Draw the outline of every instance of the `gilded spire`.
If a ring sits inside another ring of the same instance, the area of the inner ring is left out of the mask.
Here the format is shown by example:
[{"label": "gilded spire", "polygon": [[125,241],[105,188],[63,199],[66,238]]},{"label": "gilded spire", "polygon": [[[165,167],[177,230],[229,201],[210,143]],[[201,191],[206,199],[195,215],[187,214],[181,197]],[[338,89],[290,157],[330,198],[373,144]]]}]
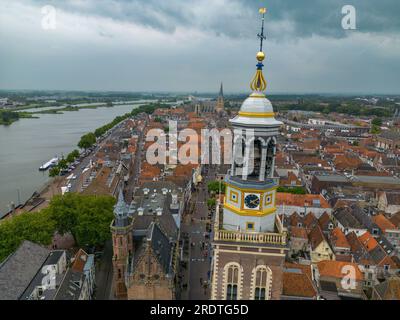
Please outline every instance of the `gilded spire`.
[{"label": "gilded spire", "polygon": [[265,90],[267,85],[266,81],[262,72],[263,65],[262,61],[265,59],[265,55],[263,51],[263,41],[266,40],[266,36],[264,34],[264,22],[265,18],[266,8],[262,8],[258,10],[261,15],[262,13],[262,18],[261,33],[257,34],[257,35],[260,40],[260,51],[257,53],[256,57],[258,61],[256,74],[255,75],[252,80],[250,86],[252,90],[257,92],[260,93]]}]

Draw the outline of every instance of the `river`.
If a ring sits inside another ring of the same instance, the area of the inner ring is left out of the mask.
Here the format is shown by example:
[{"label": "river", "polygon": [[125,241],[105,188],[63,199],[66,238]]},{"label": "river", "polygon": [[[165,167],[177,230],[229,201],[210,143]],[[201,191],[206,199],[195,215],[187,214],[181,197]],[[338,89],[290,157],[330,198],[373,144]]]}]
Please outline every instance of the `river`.
[{"label": "river", "polygon": [[48,172],[39,172],[38,167],[56,155],[66,155],[74,149],[82,135],[112,121],[116,116],[124,114],[139,106],[139,104],[125,105],[118,105],[111,108],[102,107],[95,109],[82,109],[61,114],[36,114],[40,119],[21,119],[8,126],[0,126],[0,217],[9,210],[10,201],[18,205],[18,192],[21,203],[26,201],[33,193],[41,188],[48,180]]}]

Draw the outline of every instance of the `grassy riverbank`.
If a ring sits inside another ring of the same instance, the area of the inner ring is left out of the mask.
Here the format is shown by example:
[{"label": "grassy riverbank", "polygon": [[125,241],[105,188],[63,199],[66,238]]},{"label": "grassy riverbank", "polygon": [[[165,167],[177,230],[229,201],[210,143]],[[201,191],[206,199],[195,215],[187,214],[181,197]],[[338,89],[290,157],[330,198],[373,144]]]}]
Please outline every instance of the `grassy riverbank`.
[{"label": "grassy riverbank", "polygon": [[30,112],[33,114],[63,114],[63,112],[79,111],[81,109],[96,109],[102,107],[113,107],[115,106],[111,103],[106,103],[108,104],[102,103],[98,103],[100,104],[92,105],[74,106],[70,105],[62,108],[57,108],[45,110]]},{"label": "grassy riverbank", "polygon": [[17,121],[22,118],[38,118],[27,112],[17,112],[0,110],[0,125],[10,125],[14,122]]}]

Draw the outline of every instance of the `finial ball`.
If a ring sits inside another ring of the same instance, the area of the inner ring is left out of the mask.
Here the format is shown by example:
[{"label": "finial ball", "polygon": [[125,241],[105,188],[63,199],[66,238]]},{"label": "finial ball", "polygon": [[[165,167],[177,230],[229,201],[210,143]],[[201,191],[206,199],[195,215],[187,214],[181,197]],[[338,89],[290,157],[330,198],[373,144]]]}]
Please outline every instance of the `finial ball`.
[{"label": "finial ball", "polygon": [[265,58],[265,56],[264,52],[261,51],[257,53],[256,57],[259,62],[263,61]]}]

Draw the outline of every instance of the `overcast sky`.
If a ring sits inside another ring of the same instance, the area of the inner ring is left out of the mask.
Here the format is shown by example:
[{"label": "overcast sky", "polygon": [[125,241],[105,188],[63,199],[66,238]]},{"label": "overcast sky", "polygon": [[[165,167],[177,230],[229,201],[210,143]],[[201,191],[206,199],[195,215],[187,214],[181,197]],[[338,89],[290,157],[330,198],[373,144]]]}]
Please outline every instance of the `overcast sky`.
[{"label": "overcast sky", "polygon": [[[400,0],[270,0],[266,1],[252,0],[72,0],[68,1],[50,0],[0,0],[0,89],[40,89],[142,91],[181,91],[217,92],[222,80],[226,92],[248,92],[250,80],[255,70],[255,57],[259,44],[256,36],[260,28],[259,6],[267,6],[268,12],[266,16],[265,75],[268,82],[268,93],[400,93]],[[343,30],[342,25],[342,6],[351,3],[356,9],[356,30]],[[56,29],[44,29],[42,7],[51,4],[56,10]]]}]

